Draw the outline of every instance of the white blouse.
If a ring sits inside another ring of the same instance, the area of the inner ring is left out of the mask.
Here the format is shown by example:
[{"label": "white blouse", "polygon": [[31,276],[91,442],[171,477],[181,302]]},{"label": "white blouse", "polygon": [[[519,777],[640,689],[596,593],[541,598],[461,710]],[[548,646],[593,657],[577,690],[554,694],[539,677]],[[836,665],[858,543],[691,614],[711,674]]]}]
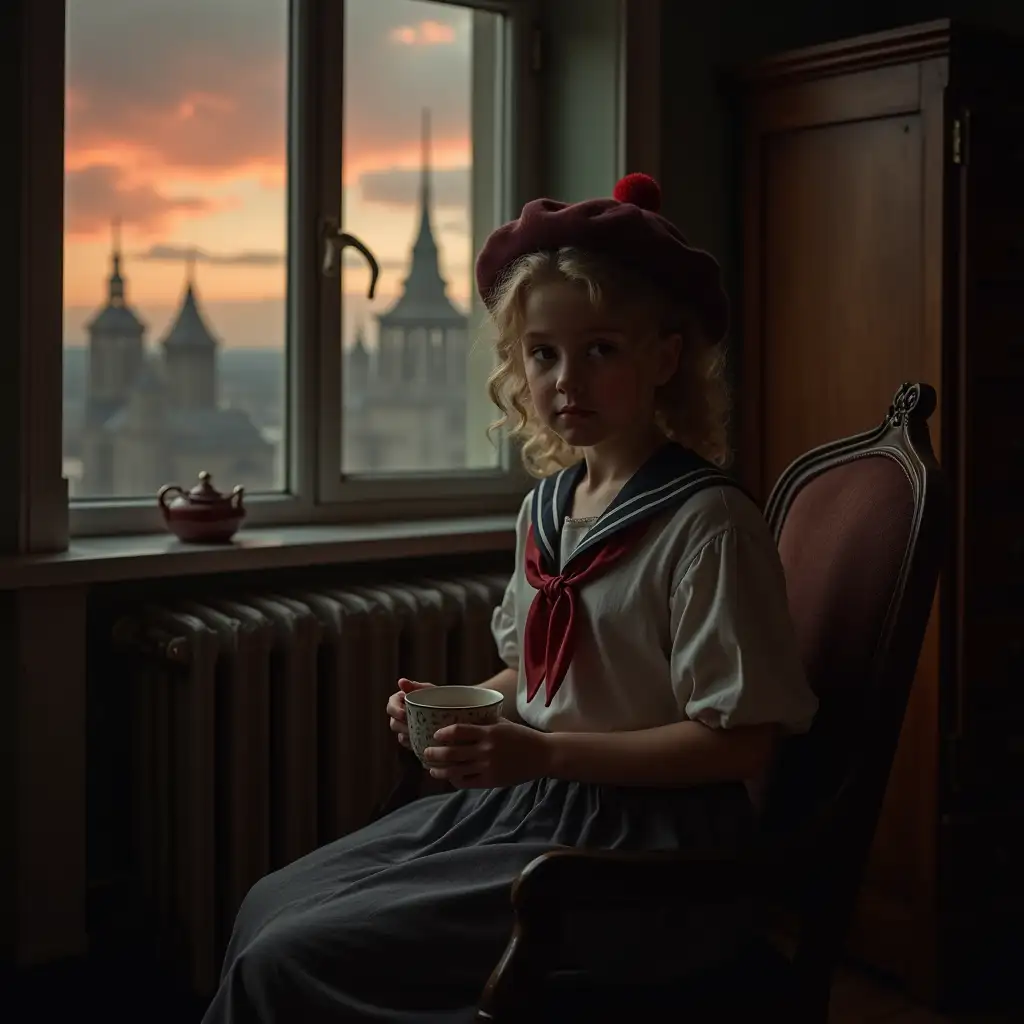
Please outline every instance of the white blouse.
[{"label": "white blouse", "polygon": [[[550,706],[545,707],[545,686],[528,703],[525,673],[520,656],[527,614],[536,592],[524,575],[525,544],[530,523],[531,496],[525,498],[517,520],[516,567],[502,602],[493,614],[492,629],[502,661],[519,672],[517,710],[522,722],[547,731],[629,731],[690,719],[719,728],[774,723],[791,733],[807,731],[818,705],[805,677],[788,608],[785,579],[773,537],[757,506],[738,489],[724,486],[702,490],[675,511],[654,519],[639,546],[577,589],[577,643],[572,663]],[[561,532],[560,568],[596,521],[566,519]]]}]

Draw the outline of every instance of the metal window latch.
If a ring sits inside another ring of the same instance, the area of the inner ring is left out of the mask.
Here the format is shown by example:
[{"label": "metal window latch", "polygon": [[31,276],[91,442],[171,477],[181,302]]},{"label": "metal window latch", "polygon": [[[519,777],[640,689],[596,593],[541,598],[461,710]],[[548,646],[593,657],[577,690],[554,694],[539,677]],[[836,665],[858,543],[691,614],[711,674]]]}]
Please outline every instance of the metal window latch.
[{"label": "metal window latch", "polygon": [[372,300],[380,274],[379,264],[372,252],[360,239],[346,232],[341,231],[338,222],[332,218],[324,222],[323,234],[324,246],[324,255],[322,269],[324,276],[333,277],[340,273],[343,250],[348,247],[356,248],[366,260],[370,268],[371,276],[367,297]]}]

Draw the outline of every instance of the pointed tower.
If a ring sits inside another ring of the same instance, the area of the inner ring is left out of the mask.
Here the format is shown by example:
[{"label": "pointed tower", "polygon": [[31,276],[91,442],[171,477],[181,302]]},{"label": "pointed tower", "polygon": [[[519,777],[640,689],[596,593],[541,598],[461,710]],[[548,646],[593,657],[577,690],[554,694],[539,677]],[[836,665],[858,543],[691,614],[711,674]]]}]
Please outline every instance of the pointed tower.
[{"label": "pointed tower", "polygon": [[404,299],[408,302],[418,301],[428,306],[440,308],[443,303],[448,303],[446,283],[440,272],[439,253],[432,226],[431,163],[431,130],[429,109],[422,112],[421,133],[421,161],[418,203],[419,207],[419,227],[412,251],[409,274],[404,283]]},{"label": "pointed tower", "polygon": [[219,343],[208,327],[198,305],[195,284],[195,258],[193,254],[187,262],[185,291],[176,319],[162,341],[162,345],[169,406],[173,408],[194,409],[213,409],[217,407],[217,355]]},{"label": "pointed tower", "polygon": [[421,161],[418,203],[418,231],[412,249],[408,276],[403,283],[402,294],[390,309],[378,317],[380,330],[378,372],[383,382],[395,385],[440,385],[456,383],[464,374],[465,346],[468,318],[452,304],[447,294],[447,285],[441,274],[439,252],[432,225],[430,114],[424,109],[422,117]]}]

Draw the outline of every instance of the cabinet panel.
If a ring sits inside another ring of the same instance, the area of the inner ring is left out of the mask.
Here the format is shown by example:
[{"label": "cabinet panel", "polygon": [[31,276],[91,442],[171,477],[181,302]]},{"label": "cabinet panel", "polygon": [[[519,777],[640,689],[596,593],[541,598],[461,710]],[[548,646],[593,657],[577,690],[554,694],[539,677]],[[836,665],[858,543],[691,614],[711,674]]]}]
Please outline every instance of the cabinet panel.
[{"label": "cabinet panel", "polygon": [[922,133],[919,115],[844,123],[772,135],[763,140],[762,185],[763,236],[761,258],[763,280],[762,363],[763,402],[773,413],[761,421],[764,482],[769,486],[794,458],[816,445],[875,425],[901,379],[934,379],[922,337]]}]

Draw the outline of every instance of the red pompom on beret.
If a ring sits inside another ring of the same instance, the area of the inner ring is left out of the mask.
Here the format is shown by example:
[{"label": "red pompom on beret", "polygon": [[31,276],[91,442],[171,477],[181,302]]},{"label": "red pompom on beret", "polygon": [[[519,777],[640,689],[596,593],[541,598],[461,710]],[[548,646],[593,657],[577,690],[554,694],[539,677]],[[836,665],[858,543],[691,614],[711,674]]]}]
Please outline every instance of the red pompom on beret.
[{"label": "red pompom on beret", "polygon": [[476,283],[482,299],[489,306],[505,275],[519,259],[532,253],[571,247],[600,254],[630,269],[665,289],[670,295],[693,310],[711,340],[720,341],[728,330],[729,302],[722,286],[720,267],[711,255],[690,245],[678,229],[659,213],[662,192],[656,180],[644,174],[629,174],[617,183],[612,198],[594,199],[568,204],[548,199],[537,199],[525,205],[519,218],[495,230],[487,240],[476,262]]}]

